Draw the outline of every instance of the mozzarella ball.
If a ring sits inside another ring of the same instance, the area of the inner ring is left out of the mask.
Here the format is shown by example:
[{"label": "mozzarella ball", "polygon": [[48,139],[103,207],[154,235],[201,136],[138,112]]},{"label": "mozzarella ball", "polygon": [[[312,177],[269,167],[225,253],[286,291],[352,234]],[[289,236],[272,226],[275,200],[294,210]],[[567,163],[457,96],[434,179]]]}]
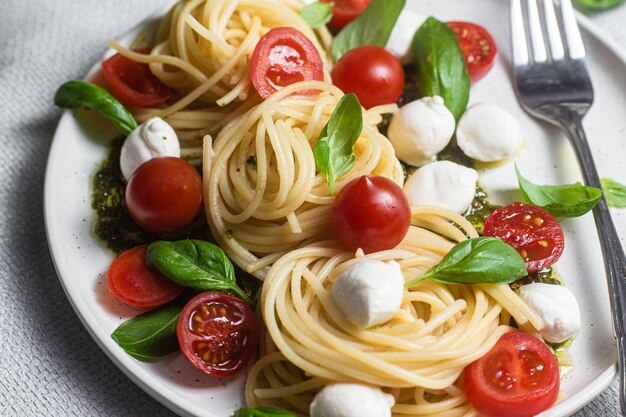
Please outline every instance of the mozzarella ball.
[{"label": "mozzarella ball", "polygon": [[375,260],[360,260],[341,273],[332,288],[331,293],[334,302],[345,315],[350,322],[363,329],[385,322],[392,318],[401,307],[404,291],[404,279],[399,263],[392,261],[387,263]]},{"label": "mozzarella ball", "polygon": [[423,166],[414,172],[404,185],[404,190],[411,206],[426,205],[433,205],[440,206],[461,214],[467,211],[475,196],[478,177],[478,173],[473,169],[448,161],[438,161]]},{"label": "mozzarella ball", "polygon": [[475,104],[466,110],[459,121],[456,132],[457,143],[460,149],[469,157],[482,162],[492,162],[504,160],[514,156],[523,143],[522,129],[516,118],[505,110],[498,106],[489,104]]},{"label": "mozzarella ball", "polygon": [[412,44],[413,38],[416,32],[426,19],[427,17],[410,10],[405,7],[400,14],[392,31],[389,39],[386,45],[386,49],[393,53],[404,64],[409,64],[412,60]]},{"label": "mozzarella ball", "polygon": [[310,406],[310,417],[391,417],[391,408],[394,404],[395,400],[393,396],[385,393],[380,389],[364,385],[351,383],[334,383],[326,386],[315,396]]},{"label": "mozzarella ball", "polygon": [[176,133],[172,127],[166,122],[160,118],[154,117],[146,121],[133,130],[127,137],[121,149],[120,162],[121,171],[127,181],[138,167],[152,158],[166,156],[180,157],[180,144]]},{"label": "mozzarella ball", "polygon": [[432,97],[425,97],[407,104],[398,110],[394,115],[389,125],[388,136],[395,149],[397,157],[401,160],[411,165],[420,166],[432,161],[436,155],[448,145],[454,133],[455,125],[455,118],[445,105],[442,97],[436,96]]},{"label": "mozzarella ball", "polygon": [[519,296],[543,319],[544,326],[540,333],[544,340],[550,343],[561,343],[574,336],[581,330],[581,316],[580,309],[575,296],[570,290],[563,286],[541,283],[532,283],[527,285],[522,286],[518,291]]}]

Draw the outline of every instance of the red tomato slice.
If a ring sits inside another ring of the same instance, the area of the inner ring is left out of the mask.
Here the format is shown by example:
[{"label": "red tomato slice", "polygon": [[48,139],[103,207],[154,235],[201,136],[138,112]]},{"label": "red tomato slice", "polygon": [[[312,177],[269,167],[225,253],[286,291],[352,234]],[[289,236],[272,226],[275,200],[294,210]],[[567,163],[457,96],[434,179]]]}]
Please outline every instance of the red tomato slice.
[{"label": "red tomato slice", "polygon": [[369,45],[352,49],[339,59],[332,70],[331,75],[334,84],[345,93],[355,93],[363,107],[368,109],[378,105],[388,104],[397,102],[403,92],[405,79],[403,68],[398,58],[384,48],[377,46]]},{"label": "red tomato slice", "polygon": [[490,70],[493,67],[497,53],[497,47],[495,42],[492,37],[486,29],[478,25],[467,22],[456,21],[446,23],[454,31],[464,55],[466,62],[469,75],[472,81],[475,82],[483,78]]},{"label": "red tomato slice", "polygon": [[534,336],[519,332],[512,332],[502,336],[491,350],[484,356],[471,364],[465,369],[464,386],[466,397],[476,410],[488,417],[531,417],[549,408],[556,402],[559,392],[560,380],[557,360],[547,346]]},{"label": "red tomato slice", "polygon": [[160,234],[168,234],[180,232],[190,225],[196,218],[202,205],[203,194],[201,177],[193,166],[185,160],[175,157],[158,157],[147,161],[138,167],[129,179],[125,192],[125,202],[131,218],[141,227],[148,232]]},{"label": "red tomato slice", "polygon": [[145,262],[145,258],[148,244],[144,244],[130,249],[124,252],[111,263],[106,276],[109,291],[127,305],[137,308],[156,308],[173,300],[185,289],[158,272],[148,269]]},{"label": "red tomato slice", "polygon": [[333,14],[328,26],[335,31],[339,31],[346,25],[360,15],[368,6],[371,0],[322,0],[322,2],[329,3],[333,2]]},{"label": "red tomato slice", "polygon": [[[302,81],[323,80],[323,64],[319,52],[313,43],[303,34],[294,28],[281,27],[272,29],[261,38],[254,50],[250,64],[250,78],[256,90],[263,98],[267,98],[277,91],[289,85]],[[314,95],[315,91],[307,90],[300,93]]]},{"label": "red tomato slice", "polygon": [[498,237],[516,249],[525,261],[528,272],[538,271],[555,263],[563,253],[564,247],[564,237],[563,232],[557,220],[544,209],[517,202],[504,208],[496,210],[487,217],[482,235]]},{"label": "red tomato slice", "polygon": [[152,74],[148,65],[133,61],[119,54],[115,55],[103,62],[102,65],[104,75],[111,88],[113,95],[124,104],[130,106],[145,107],[157,105],[165,101],[170,97],[171,93],[170,89]]},{"label": "red tomato slice", "polygon": [[331,217],[333,228],[337,237],[349,250],[354,251],[361,247],[365,253],[370,253],[394,248],[401,242],[406,235],[410,226],[411,212],[408,200],[402,189],[390,179],[379,176],[362,176],[346,184],[336,197],[332,208]]},{"label": "red tomato slice", "polygon": [[177,329],[177,336],[182,353],[197,369],[209,375],[218,376],[226,376],[234,374],[243,368],[250,359],[256,350],[259,337],[259,326],[255,314],[243,300],[217,291],[212,291],[199,294],[188,302],[184,308],[179,319]]}]

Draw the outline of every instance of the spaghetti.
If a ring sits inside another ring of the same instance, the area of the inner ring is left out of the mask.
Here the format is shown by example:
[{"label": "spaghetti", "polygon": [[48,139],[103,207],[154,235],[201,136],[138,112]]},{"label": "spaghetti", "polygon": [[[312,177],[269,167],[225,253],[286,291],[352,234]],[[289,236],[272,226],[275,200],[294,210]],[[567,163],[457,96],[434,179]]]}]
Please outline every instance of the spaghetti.
[{"label": "spaghetti", "polygon": [[421,275],[429,268],[437,264],[455,243],[478,234],[462,216],[437,207],[419,207],[412,210],[413,224],[429,225],[428,228],[413,225],[403,243],[395,249],[366,255],[347,252],[336,242],[318,242],[290,252],[274,263],[263,284],[261,306],[266,329],[261,348],[261,358],[250,371],[246,387],[246,401],[252,406],[280,406],[308,415],[308,405],[317,390],[330,382],[354,382],[379,386],[395,396],[396,404],[392,410],[394,416],[468,416],[477,415],[465,399],[459,378],[465,366],[487,353],[503,333],[513,330],[508,325],[511,316],[521,325],[528,323],[537,329],[542,326],[541,319],[506,285],[451,285],[425,280],[405,290],[402,308],[393,319],[381,326],[362,330],[350,323],[332,301],[330,289],[338,276],[352,264],[364,259],[398,262],[407,281]]},{"label": "spaghetti", "polygon": [[[281,90],[223,128],[213,143],[209,137],[205,140],[203,169],[205,205],[208,220],[214,236],[233,261],[243,269],[262,279],[271,263],[283,254],[307,241],[318,241],[328,237],[330,222],[329,211],[334,199],[328,192],[327,183],[323,175],[317,173],[312,148],[343,93],[337,88],[327,83],[314,81],[295,84]],[[380,175],[390,178],[401,186],[403,182],[403,172],[390,142],[375,128],[381,120],[381,113],[395,109],[395,105],[364,111],[364,130],[355,145],[356,161],[351,171],[337,180],[337,190],[353,179],[366,174]],[[320,90],[317,96],[292,95],[300,90]]]}]

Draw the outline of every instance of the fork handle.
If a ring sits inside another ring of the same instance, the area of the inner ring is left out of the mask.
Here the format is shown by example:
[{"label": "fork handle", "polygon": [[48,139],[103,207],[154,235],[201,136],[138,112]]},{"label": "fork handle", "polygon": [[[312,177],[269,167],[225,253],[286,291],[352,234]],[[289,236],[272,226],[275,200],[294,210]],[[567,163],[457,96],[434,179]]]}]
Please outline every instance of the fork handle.
[{"label": "fork handle", "polygon": [[[594,217],[604,258],[613,320],[613,325],[617,341],[620,403],[621,413],[626,416],[626,329],[624,320],[626,316],[626,257],[622,248],[621,243],[614,225],[612,221],[606,200],[604,195],[593,210]],[[582,124],[582,117],[577,113],[573,113],[566,121],[562,121],[562,125],[574,148],[579,162],[586,185],[601,189],[601,183]]]}]

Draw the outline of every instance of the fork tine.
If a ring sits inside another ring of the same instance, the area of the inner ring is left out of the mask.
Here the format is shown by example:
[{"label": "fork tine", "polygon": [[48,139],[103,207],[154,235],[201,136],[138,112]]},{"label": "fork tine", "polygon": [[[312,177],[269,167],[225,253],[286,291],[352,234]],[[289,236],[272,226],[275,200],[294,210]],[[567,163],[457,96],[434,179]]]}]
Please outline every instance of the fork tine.
[{"label": "fork tine", "polygon": [[524,26],[524,23],[522,9],[521,0],[511,0],[510,7],[511,43],[512,41],[512,58],[514,66],[523,66],[529,64],[528,48]]},{"label": "fork tine", "polygon": [[528,16],[529,31],[532,48],[534,62],[539,63],[547,62],[547,55],[541,22],[538,11],[537,2],[536,0],[527,0]]},{"label": "fork tine", "polygon": [[576,17],[570,0],[561,0],[561,9],[563,24],[563,31],[565,35],[569,56],[572,59],[584,59],[586,54],[576,19]]},{"label": "fork tine", "polygon": [[558,23],[555,12],[553,0],[543,0],[545,20],[548,38],[548,42],[552,58],[555,62],[563,59],[565,54]]}]

